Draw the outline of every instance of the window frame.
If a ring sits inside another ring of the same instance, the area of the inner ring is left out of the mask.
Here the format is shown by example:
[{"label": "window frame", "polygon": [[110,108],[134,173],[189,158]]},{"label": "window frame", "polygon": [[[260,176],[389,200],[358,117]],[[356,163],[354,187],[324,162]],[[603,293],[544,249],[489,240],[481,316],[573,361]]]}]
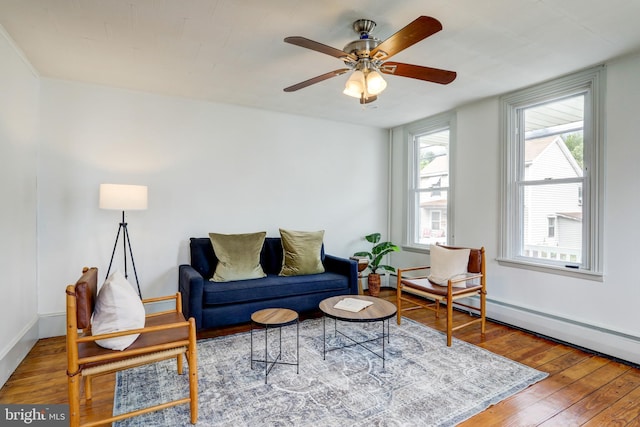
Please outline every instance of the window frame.
[{"label": "window frame", "polygon": [[[603,273],[603,192],[604,114],[605,66],[598,66],[505,95],[500,100],[500,119],[502,159],[501,240],[499,262],[505,265],[602,281]],[[576,95],[585,93],[585,104],[583,129],[584,157],[582,199],[583,210],[582,263],[577,267],[569,264],[540,262],[532,258],[518,255],[520,242],[519,237],[521,229],[519,210],[523,209],[519,202],[517,180],[521,159],[518,131],[520,112],[530,106]]]},{"label": "window frame", "polygon": [[[408,164],[407,171],[406,193],[407,201],[406,205],[407,209],[405,219],[405,233],[403,245],[405,249],[429,253],[430,245],[419,243],[416,237],[418,232],[417,228],[419,221],[419,211],[416,207],[417,195],[421,190],[416,186],[419,181],[417,166],[418,150],[416,146],[416,137],[445,130],[449,130],[448,159],[448,177],[449,183],[448,187],[438,187],[436,190],[447,193],[447,204],[446,227],[442,227],[446,232],[447,244],[454,244],[454,186],[455,180],[453,168],[456,142],[456,111],[449,111],[420,121],[406,127],[407,159]],[[441,214],[440,224],[444,219]],[[429,191],[437,191],[433,189]]]},{"label": "window frame", "polygon": [[547,229],[547,237],[551,239],[557,239],[556,232],[557,216],[548,216],[547,219],[548,224]]}]

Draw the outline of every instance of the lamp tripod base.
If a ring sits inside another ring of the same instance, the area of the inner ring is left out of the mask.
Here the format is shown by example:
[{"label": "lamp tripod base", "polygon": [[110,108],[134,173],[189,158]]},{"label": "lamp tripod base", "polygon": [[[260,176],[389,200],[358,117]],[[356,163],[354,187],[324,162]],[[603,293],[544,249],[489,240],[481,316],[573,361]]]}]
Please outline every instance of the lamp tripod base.
[{"label": "lamp tripod base", "polygon": [[125,213],[126,212],[122,211],[122,221],[119,226],[112,252],[111,258],[108,269],[105,277],[105,281],[109,276],[120,235],[122,231],[123,237],[123,245],[124,267],[124,275],[128,280],[127,257],[127,247],[129,253],[138,291],[139,297],[142,299],[141,291],[138,278],[133,255],[130,241],[128,229],[128,225],[125,221]]}]

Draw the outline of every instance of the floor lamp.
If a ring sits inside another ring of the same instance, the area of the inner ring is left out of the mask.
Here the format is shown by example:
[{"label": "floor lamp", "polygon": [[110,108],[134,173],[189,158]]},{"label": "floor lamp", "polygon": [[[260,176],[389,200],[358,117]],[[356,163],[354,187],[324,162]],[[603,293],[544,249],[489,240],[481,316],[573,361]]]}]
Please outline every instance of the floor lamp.
[{"label": "floor lamp", "polygon": [[100,184],[99,206],[101,209],[122,210],[122,220],[119,225],[109,265],[105,279],[108,278],[121,232],[123,237],[124,275],[128,279],[127,262],[127,247],[130,256],[133,269],[140,298],[142,298],[140,287],[134,261],[129,235],[127,223],[125,221],[125,210],[143,210],[147,209],[147,186],[134,185]]}]

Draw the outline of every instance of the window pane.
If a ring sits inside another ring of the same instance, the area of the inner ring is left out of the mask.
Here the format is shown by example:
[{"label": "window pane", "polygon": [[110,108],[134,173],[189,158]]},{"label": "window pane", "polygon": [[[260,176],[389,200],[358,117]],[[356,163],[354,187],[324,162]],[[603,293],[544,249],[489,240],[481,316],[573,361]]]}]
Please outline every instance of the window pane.
[{"label": "window pane", "polygon": [[564,184],[534,185],[525,186],[523,194],[524,198],[523,209],[523,234],[521,254],[526,257],[539,258],[578,264],[582,262],[582,219],[583,215],[580,198],[582,184],[577,183]]},{"label": "window pane", "polygon": [[418,202],[419,207],[416,221],[418,235],[416,239],[418,243],[427,245],[447,242],[447,191],[426,191],[418,193]]},{"label": "window pane", "polygon": [[524,168],[523,175],[524,181],[581,177],[583,166],[583,124],[585,95],[580,95],[524,109],[525,136],[524,153]]},{"label": "window pane", "polygon": [[451,189],[449,161],[450,148],[455,142],[455,130],[452,126],[455,121],[455,113],[447,113],[412,124],[408,130],[410,149],[406,151],[409,155],[410,172],[408,194],[406,244],[421,250],[437,242],[448,243],[447,236],[452,234],[452,222],[448,220]]},{"label": "window pane", "polygon": [[449,143],[449,129],[444,130],[416,137],[416,140],[419,145],[418,162],[417,168],[420,172],[419,174],[417,188],[424,189],[443,187],[447,188],[449,185],[448,179],[449,175],[448,171],[449,165],[448,151]]}]

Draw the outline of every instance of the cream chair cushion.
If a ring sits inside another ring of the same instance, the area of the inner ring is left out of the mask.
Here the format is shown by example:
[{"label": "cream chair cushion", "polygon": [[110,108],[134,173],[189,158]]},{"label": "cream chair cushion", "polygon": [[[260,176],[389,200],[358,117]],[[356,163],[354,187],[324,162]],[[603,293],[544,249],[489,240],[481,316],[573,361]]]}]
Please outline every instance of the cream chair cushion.
[{"label": "cream chair cushion", "polygon": [[[450,249],[442,247],[438,245],[431,245],[430,250],[430,263],[431,269],[428,278],[430,281],[441,286],[447,286],[449,279],[455,279],[464,277],[467,271],[467,266],[469,261],[470,249]],[[464,281],[452,284],[453,287],[466,287],[467,283]]]},{"label": "cream chair cushion", "polygon": [[[145,310],[142,302],[132,286],[120,271],[113,272],[99,290],[96,300],[92,324],[92,334],[96,335],[142,328],[145,326]],[[95,341],[99,346],[113,350],[124,350],[138,338],[139,333],[125,336],[105,339]]]}]

